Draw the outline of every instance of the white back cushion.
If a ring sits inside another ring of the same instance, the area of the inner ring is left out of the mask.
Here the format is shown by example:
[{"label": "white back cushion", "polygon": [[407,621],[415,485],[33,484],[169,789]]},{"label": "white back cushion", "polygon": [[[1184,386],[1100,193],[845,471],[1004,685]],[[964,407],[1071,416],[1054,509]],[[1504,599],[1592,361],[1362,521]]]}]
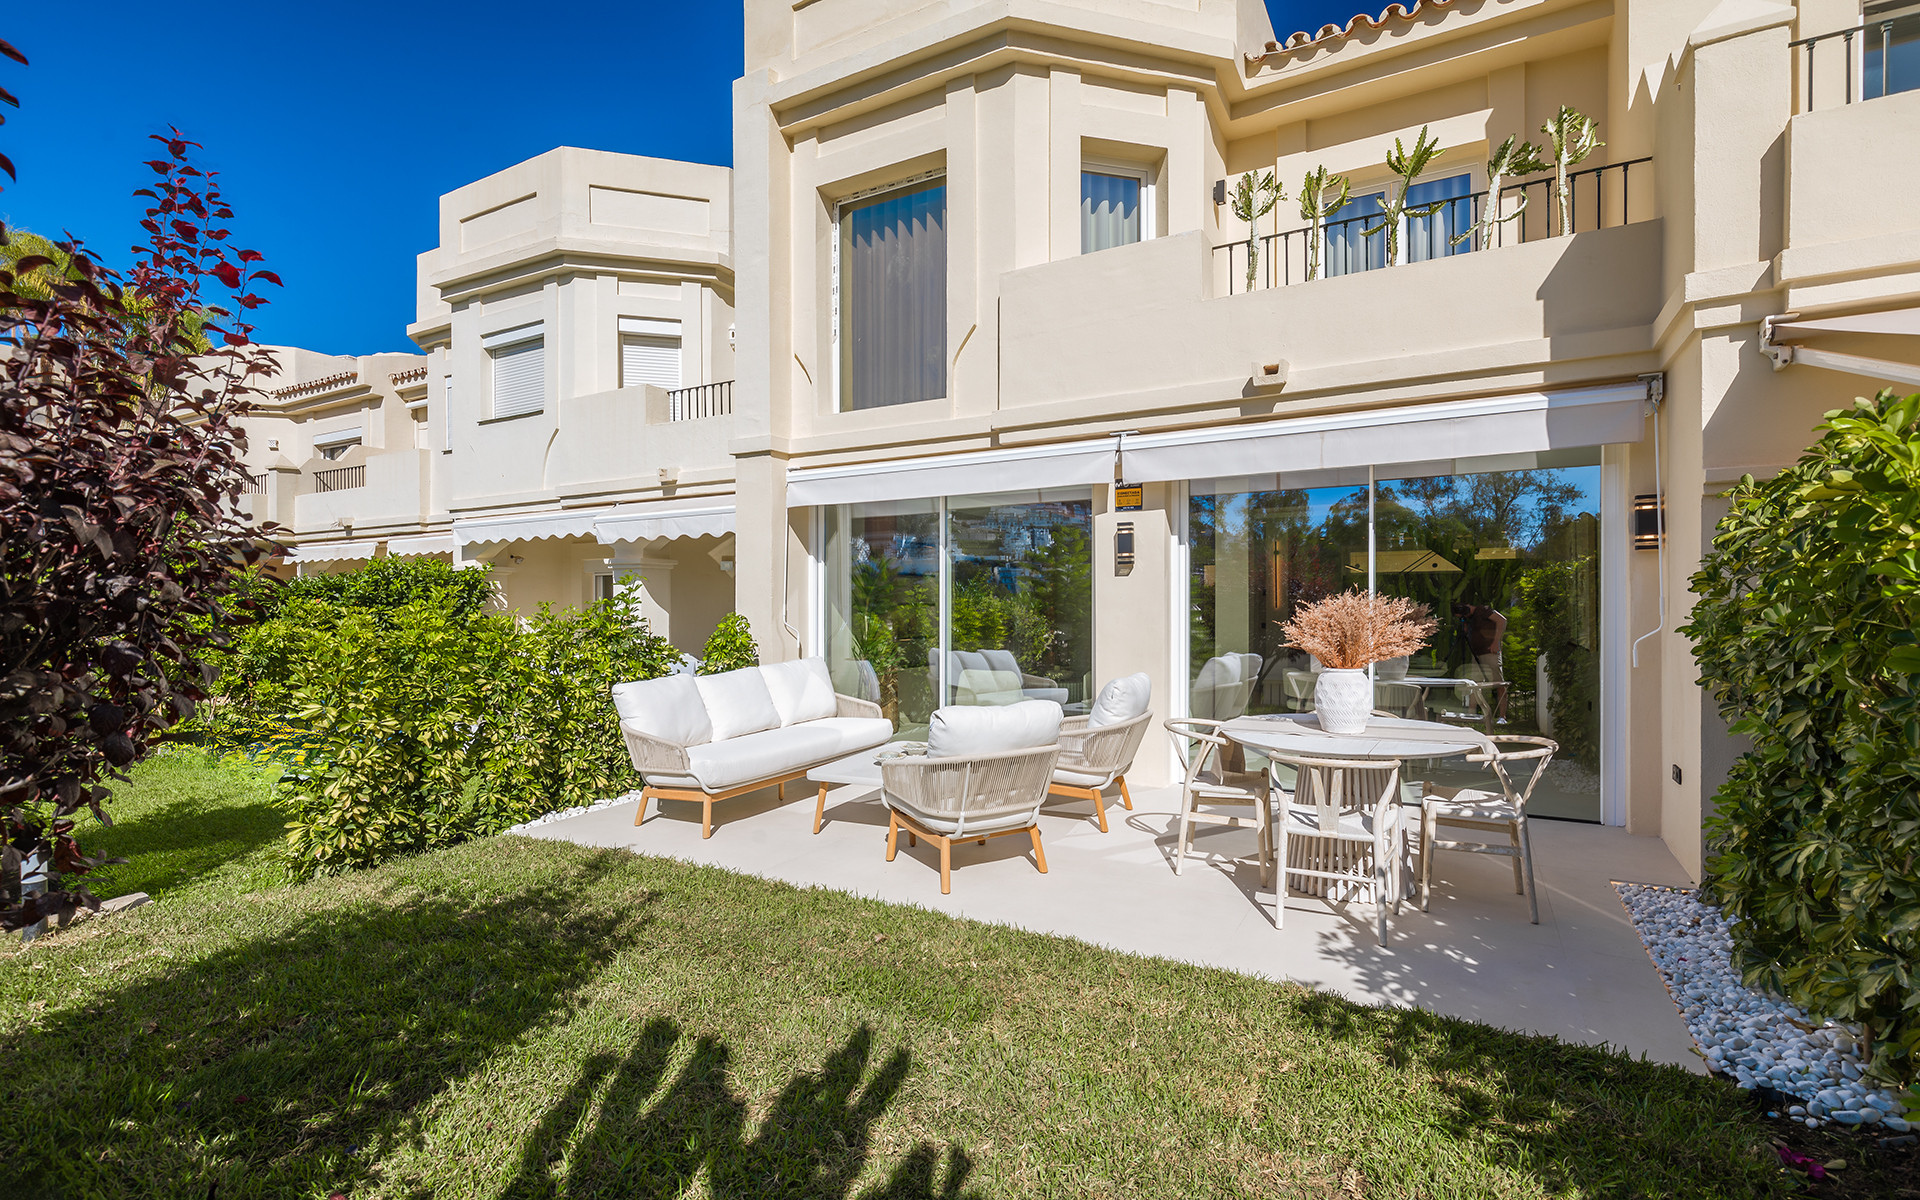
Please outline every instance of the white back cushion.
[{"label": "white back cushion", "polygon": [[1045,700],[1028,700],[1000,706],[951,706],[938,709],[931,715],[928,736],[928,757],[938,758],[988,754],[1028,747],[1049,746],[1057,741],[1062,715],[1060,704]]},{"label": "white back cushion", "polygon": [[856,662],[862,698],[874,703],[881,702],[881,685],[875,669],[869,660],[861,659]]},{"label": "white back cushion", "polygon": [[979,653],[991,670],[998,672],[1008,672],[1017,675],[1023,674],[1021,667],[1011,652],[1001,649],[983,649]]},{"label": "white back cushion", "polygon": [[824,657],[813,657],[788,662],[763,666],[759,668],[783,726],[836,716],[837,706],[832,682]]},{"label": "white back cushion", "polygon": [[1088,724],[1091,728],[1124,722],[1148,711],[1151,696],[1150,679],[1144,671],[1112,680],[1103,687],[1089,713]]},{"label": "white back cushion", "polygon": [[694,681],[712,727],[711,741],[722,741],[746,734],[780,727],[781,719],[760,669],[755,667],[698,677]]},{"label": "white back cushion", "polygon": [[1399,657],[1382,660],[1376,666],[1376,677],[1381,679],[1396,680],[1405,678],[1410,664],[1410,656],[1399,656]]},{"label": "white back cushion", "polygon": [[704,744],[712,740],[714,732],[694,676],[673,674],[658,679],[620,683],[613,686],[611,693],[617,711],[622,721],[632,721],[640,731],[653,738],[680,746]]}]

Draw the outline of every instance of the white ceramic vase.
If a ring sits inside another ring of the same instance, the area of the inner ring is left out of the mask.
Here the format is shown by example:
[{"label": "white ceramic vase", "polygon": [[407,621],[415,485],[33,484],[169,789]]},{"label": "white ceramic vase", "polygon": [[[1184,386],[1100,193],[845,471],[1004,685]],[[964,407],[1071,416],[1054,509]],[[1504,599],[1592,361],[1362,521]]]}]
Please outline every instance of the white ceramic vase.
[{"label": "white ceramic vase", "polygon": [[1358,734],[1366,730],[1372,705],[1372,688],[1366,670],[1328,668],[1317,674],[1314,695],[1314,707],[1321,728],[1332,734]]}]

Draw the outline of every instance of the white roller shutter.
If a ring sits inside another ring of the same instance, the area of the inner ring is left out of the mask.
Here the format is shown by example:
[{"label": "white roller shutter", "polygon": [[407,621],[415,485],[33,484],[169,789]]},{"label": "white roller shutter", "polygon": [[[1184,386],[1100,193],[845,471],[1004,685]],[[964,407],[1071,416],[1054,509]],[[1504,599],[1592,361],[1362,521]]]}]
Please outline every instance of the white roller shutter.
[{"label": "white roller shutter", "polygon": [[626,388],[650,384],[671,391],[681,387],[681,339],[677,337],[628,334],[621,337],[621,387]]},{"label": "white roller shutter", "polygon": [[544,339],[540,338],[491,350],[493,381],[493,416],[500,417],[539,412],[544,408],[545,361]]}]

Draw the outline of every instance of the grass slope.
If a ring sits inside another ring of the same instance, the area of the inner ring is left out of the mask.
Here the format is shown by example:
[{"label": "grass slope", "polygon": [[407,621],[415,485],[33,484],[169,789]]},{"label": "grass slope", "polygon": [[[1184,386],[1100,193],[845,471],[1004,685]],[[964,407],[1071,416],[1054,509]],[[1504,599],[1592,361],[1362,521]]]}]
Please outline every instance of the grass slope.
[{"label": "grass slope", "polygon": [[[271,862],[260,844],[222,868],[187,859],[171,834],[149,843],[166,864],[160,902],[124,916],[91,921],[0,958],[0,1147],[11,1196],[269,1197],[751,1197],[1171,1196],[1350,1197],[1763,1196],[1783,1183],[1759,1130],[1731,1089],[1671,1068],[1413,1011],[1370,1009],[1302,989],[661,859],[504,837],[302,886],[248,887]],[[177,799],[126,817],[116,836],[135,839],[140,821],[180,825],[207,815]],[[257,794],[243,781],[222,794],[243,811]]]}]

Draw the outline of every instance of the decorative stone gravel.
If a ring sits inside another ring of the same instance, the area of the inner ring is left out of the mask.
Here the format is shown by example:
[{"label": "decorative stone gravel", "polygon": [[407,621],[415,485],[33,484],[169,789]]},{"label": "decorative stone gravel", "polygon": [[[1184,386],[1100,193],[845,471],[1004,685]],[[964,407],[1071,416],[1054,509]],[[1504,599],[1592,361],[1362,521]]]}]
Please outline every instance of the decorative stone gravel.
[{"label": "decorative stone gravel", "polygon": [[1880,1126],[1899,1134],[1909,1130],[1903,1107],[1892,1092],[1865,1084],[1854,1031],[1833,1021],[1817,1027],[1802,1010],[1784,1000],[1744,987],[1732,964],[1729,925],[1719,910],[1698,900],[1693,892],[1621,883],[1618,890],[1634,924],[1710,1069],[1733,1078],[1743,1090],[1768,1087],[1797,1099],[1776,1115],[1815,1127],[1831,1122],[1855,1126]]},{"label": "decorative stone gravel", "polygon": [[524,823],[508,828],[505,833],[520,833],[550,823],[571,818],[609,807],[638,799],[639,792],[630,792],[623,795],[599,801],[587,806],[581,806],[546,814]]}]

